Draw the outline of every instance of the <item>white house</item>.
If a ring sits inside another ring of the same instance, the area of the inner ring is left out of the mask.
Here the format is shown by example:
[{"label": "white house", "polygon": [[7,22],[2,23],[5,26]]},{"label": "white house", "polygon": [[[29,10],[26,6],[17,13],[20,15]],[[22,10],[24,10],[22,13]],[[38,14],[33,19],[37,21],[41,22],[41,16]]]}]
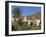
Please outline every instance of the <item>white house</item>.
[{"label": "white house", "polygon": [[31,26],[29,25],[32,21],[35,26],[35,22],[37,26],[39,25],[40,21],[40,19],[36,20],[27,20],[26,15],[23,20],[23,22],[28,22],[28,26]]},{"label": "white house", "polygon": [[[23,22],[28,22],[28,26],[30,26],[30,24],[32,21],[34,26],[36,24],[38,26],[40,22],[40,19],[36,20],[32,20],[28,19],[28,21],[26,16],[24,16]],[[16,20],[14,19],[16,19],[17,22],[19,19],[20,18],[13,18],[12,18],[12,22]]]}]

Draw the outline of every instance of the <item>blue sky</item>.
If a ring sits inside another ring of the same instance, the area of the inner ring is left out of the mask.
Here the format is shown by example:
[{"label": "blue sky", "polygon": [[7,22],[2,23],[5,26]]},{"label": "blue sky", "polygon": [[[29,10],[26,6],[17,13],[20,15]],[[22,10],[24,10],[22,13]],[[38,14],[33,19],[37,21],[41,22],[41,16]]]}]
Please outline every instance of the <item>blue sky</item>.
[{"label": "blue sky", "polygon": [[27,6],[12,6],[12,15],[16,15],[15,14],[16,7],[20,8],[22,15],[23,16],[28,16],[36,13],[41,12],[41,7],[37,7]]}]

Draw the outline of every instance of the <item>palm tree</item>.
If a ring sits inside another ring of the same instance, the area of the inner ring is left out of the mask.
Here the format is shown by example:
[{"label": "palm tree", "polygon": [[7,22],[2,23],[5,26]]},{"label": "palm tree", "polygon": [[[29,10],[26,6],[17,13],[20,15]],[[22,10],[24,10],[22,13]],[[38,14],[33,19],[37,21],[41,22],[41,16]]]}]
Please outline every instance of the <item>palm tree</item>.
[{"label": "palm tree", "polygon": [[21,14],[20,8],[16,8],[16,13],[15,14],[17,15],[15,15],[17,18],[22,15]]}]

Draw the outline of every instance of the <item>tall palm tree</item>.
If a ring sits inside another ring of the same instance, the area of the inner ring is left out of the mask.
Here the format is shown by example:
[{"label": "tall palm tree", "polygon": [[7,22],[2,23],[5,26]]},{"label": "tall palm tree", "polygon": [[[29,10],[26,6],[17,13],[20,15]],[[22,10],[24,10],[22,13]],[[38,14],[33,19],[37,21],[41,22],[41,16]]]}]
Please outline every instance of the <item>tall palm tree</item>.
[{"label": "tall palm tree", "polygon": [[15,13],[17,18],[22,15],[21,14],[20,8],[16,8],[16,13]]}]

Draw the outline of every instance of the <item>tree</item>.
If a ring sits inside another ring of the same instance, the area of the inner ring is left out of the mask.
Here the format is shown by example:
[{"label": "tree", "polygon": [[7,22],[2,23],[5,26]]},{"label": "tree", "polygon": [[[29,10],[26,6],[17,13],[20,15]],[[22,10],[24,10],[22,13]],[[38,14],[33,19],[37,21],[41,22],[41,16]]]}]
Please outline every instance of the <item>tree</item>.
[{"label": "tree", "polygon": [[21,12],[19,8],[16,8],[16,14],[15,12],[17,19],[20,15],[21,17]]}]

